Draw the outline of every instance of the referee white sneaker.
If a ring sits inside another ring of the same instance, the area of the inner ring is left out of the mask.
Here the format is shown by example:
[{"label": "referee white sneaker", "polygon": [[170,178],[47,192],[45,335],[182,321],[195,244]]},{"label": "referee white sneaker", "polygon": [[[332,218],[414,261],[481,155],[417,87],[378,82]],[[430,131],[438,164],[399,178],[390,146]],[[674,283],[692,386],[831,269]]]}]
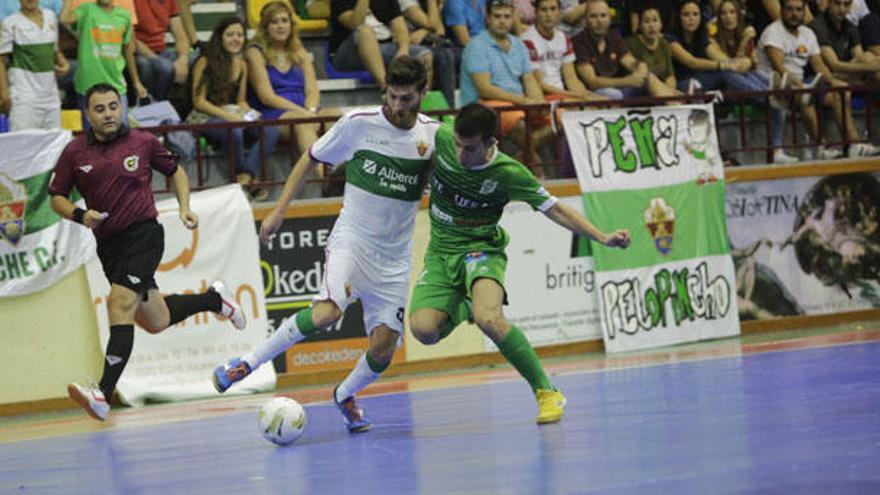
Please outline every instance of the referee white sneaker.
[{"label": "referee white sneaker", "polygon": [[105,421],[109,413],[110,407],[103,393],[97,386],[92,384],[84,385],[80,385],[76,383],[70,383],[67,388],[70,398],[82,407],[92,417],[100,421]]},{"label": "referee white sneaker", "polygon": [[217,280],[211,284],[211,289],[218,293],[221,298],[221,309],[220,314],[229,320],[237,330],[243,330],[246,326],[246,318],[240,307],[235,300],[231,293],[222,280]]}]

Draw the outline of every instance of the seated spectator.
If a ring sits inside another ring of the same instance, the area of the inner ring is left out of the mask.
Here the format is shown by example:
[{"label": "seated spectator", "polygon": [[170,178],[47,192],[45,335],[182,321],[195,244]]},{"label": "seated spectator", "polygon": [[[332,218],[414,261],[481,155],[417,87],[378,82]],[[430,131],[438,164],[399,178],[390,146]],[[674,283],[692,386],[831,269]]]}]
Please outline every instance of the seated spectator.
[{"label": "seated spectator", "polygon": [[461,47],[467,46],[471,38],[477,35],[485,29],[486,19],[485,12],[486,4],[486,0],[446,0],[441,11],[444,24],[448,29],[447,36],[450,36],[457,45]]},{"label": "seated spectator", "polygon": [[[299,19],[286,1],[272,1],[262,8],[254,42],[245,52],[248,69],[250,106],[261,113],[261,118],[266,120],[314,117],[328,112],[320,112],[320,96],[311,56],[301,43],[298,32]],[[298,124],[292,129],[299,153],[305,153],[317,138],[318,124]],[[280,133],[286,139],[291,140],[290,126],[281,126]]]},{"label": "seated spectator", "polygon": [[672,25],[674,13],[674,9],[664,8],[668,5],[663,3],[659,0],[628,0],[624,3],[622,17],[622,33],[626,36],[633,36],[639,34],[640,24],[640,13],[649,8],[656,10],[660,17],[660,23],[664,28]]},{"label": "seated spectator", "polygon": [[[0,19],[4,19],[9,16],[20,11],[20,1],[5,0],[0,2]],[[56,17],[57,18],[60,14],[63,7],[63,0],[39,0],[39,8],[51,10]]]},{"label": "seated spectator", "polygon": [[870,13],[861,19],[859,25],[860,36],[863,48],[868,52],[876,56],[880,56],[880,0],[869,0]]},{"label": "seated spectator", "polygon": [[428,46],[432,52],[433,66],[426,66],[428,77],[428,87],[437,87],[442,93],[447,104],[451,107],[455,105],[456,73],[458,56],[450,41],[445,37],[446,31],[440,13],[438,0],[398,0],[398,4],[407,22],[410,33],[410,42],[416,45]]},{"label": "seated spectator", "polygon": [[522,36],[528,27],[534,24],[536,16],[536,9],[533,3],[533,0],[512,0],[514,8],[514,25],[512,29],[512,33],[517,36]]},{"label": "seated spectator", "polygon": [[[838,87],[847,87],[846,83],[834,78],[822,59],[819,45],[815,35],[811,29],[803,24],[805,5],[804,0],[783,0],[782,9],[783,20],[772,22],[762,34],[759,41],[759,69],[770,77],[771,71],[776,73],[775,79],[787,82],[793,88],[813,87],[821,79],[831,86]],[[819,146],[819,158],[830,159],[842,156],[843,151],[825,146],[825,140],[820,135],[817,114],[810,95],[795,98],[806,123],[807,132]],[[845,111],[839,93],[818,94],[823,104],[832,108],[839,127],[850,142],[860,141],[859,133],[852,118],[852,111]],[[848,154],[852,157],[876,154],[877,148],[868,144],[856,143],[849,146]],[[804,81],[804,69],[808,64],[816,75],[812,81]],[[847,109],[849,104],[847,95],[846,101]]]},{"label": "seated spectator", "polygon": [[588,90],[578,78],[574,67],[575,57],[572,45],[568,37],[557,28],[561,21],[560,0],[536,0],[536,22],[522,34],[521,38],[529,51],[531,61],[535,69],[534,74],[547,100],[569,99],[579,101],[594,101],[607,99]]},{"label": "seated spectator", "polygon": [[[67,73],[69,67],[65,57],[58,49],[58,22],[52,10],[41,8],[36,0],[21,0],[21,10],[3,19],[0,31],[0,112],[9,113],[10,130],[14,131],[32,128],[45,129],[59,128],[61,124],[61,104],[56,83],[56,74]],[[8,78],[6,66],[9,59]]]},{"label": "seated spectator", "polygon": [[572,38],[583,30],[586,25],[586,2],[581,0],[561,0],[561,9],[562,15],[559,29],[570,38]]},{"label": "seated spectator", "polygon": [[656,6],[650,5],[636,13],[638,25],[635,31],[636,33],[625,40],[630,51],[637,60],[646,64],[648,71],[656,76],[670,91],[677,92],[677,83],[674,71],[669,43],[663,36],[663,27],[662,18],[659,10]]},{"label": "seated spectator", "polygon": [[865,52],[862,47],[860,35],[857,27],[851,23],[847,17],[854,0],[831,0],[825,12],[817,16],[809,26],[815,32],[820,48],[822,58],[834,76],[851,84],[861,85],[880,82],[880,58],[869,52]]},{"label": "seated spectator", "polygon": [[[757,33],[762,33],[770,23],[781,19],[781,15],[782,9],[780,0],[745,0],[745,11],[750,15],[750,24],[755,28]],[[808,23],[812,21],[813,17],[811,7],[808,3],[805,8],[805,22]],[[819,0],[820,3],[828,0]]]},{"label": "seated spectator", "polygon": [[626,44],[618,33],[610,29],[611,18],[608,4],[603,0],[588,0],[586,9],[587,27],[572,40],[576,57],[576,70],[579,76],[592,91],[615,100],[631,97],[647,95],[658,96],[668,96],[675,94],[649,70],[646,64],[637,60],[630,52]]},{"label": "seated spectator", "polygon": [[[241,55],[246,39],[244,23],[238,17],[229,17],[222,20],[215,28],[203,52],[193,66],[193,109],[188,118],[188,122],[193,124],[250,121],[258,117],[247,103],[246,94],[248,76],[247,66]],[[237,127],[230,130],[225,128],[207,129],[199,131],[215,145],[219,146],[227,157],[228,146],[232,146],[236,182],[245,186],[251,185],[261,168],[260,127]],[[264,156],[268,158],[275,146],[279,133],[277,127],[263,127],[262,149]],[[260,188],[249,188],[253,200],[264,200],[268,195],[267,190]],[[245,152],[246,140],[253,143]]]},{"label": "seated spectator", "polygon": [[428,67],[433,65],[431,51],[426,47],[411,44],[406,24],[396,1],[374,0],[331,0],[331,54],[333,67],[341,71],[368,70],[378,85],[384,89],[385,81],[385,67],[395,57],[402,54],[407,54],[422,61]]},{"label": "seated spectator", "polygon": [[[736,0],[721,0],[717,6],[718,13],[716,25],[716,31],[713,39],[729,59],[749,60],[750,71],[744,77],[753,78],[753,88],[769,89],[769,81],[766,74],[757,70],[758,52],[756,48],[755,29],[744,22],[742,9]],[[797,158],[785,154],[783,148],[786,107],[777,108],[772,105],[770,111],[771,144],[774,150],[772,157],[773,162],[783,164],[797,162]],[[764,105],[763,99],[758,100],[759,107]]]},{"label": "seated spectator", "polygon": [[[136,59],[139,76],[150,94],[158,100],[166,100],[172,83],[182,84],[188,79],[189,65],[190,41],[182,22],[177,1],[170,0],[163,2],[137,2],[135,6],[140,20],[135,29]],[[170,30],[174,39],[176,50],[167,49],[165,35]]]},{"label": "seated spectator", "polygon": [[[464,49],[461,72],[461,106],[478,101],[488,106],[503,107],[512,104],[529,104],[544,103],[543,94],[535,76],[526,47],[521,40],[510,34],[513,22],[513,9],[511,0],[490,0],[487,7],[487,29],[475,36]],[[544,177],[536,151],[554,135],[548,121],[542,116],[532,122],[530,137],[532,148],[527,150],[526,139],[525,111],[500,111],[501,132],[511,138],[519,149],[522,161],[532,165],[537,177]]]},{"label": "seated spectator", "polygon": [[[88,89],[99,82],[113,85],[121,95],[127,95],[127,84],[122,71],[127,68],[130,79],[134,87],[137,98],[146,98],[147,92],[140,79],[135,61],[135,48],[131,12],[114,4],[114,0],[98,0],[94,2],[82,2],[78,0],[65,0],[60,19],[63,24],[74,25],[79,39],[77,55],[77,69],[74,82],[80,108],[84,110],[87,105],[85,94]],[[127,124],[127,98],[123,97],[121,101],[122,109],[122,121]],[[89,124],[83,111],[83,126],[88,130]]]},{"label": "seated spectator", "polygon": [[701,4],[696,0],[685,0],[679,7],[670,44],[679,90],[690,94],[701,90],[766,91],[769,83],[757,75],[751,73],[753,68],[752,60],[747,57],[729,57],[709,35],[702,12]]}]

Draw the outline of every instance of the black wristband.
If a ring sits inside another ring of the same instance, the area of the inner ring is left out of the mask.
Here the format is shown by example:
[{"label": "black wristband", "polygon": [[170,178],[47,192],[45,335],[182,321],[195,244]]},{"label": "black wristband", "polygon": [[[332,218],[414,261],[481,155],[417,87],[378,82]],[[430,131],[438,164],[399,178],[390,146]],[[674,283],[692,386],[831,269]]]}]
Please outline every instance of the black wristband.
[{"label": "black wristband", "polygon": [[77,207],[74,211],[71,219],[75,222],[81,224],[83,224],[83,218],[87,210],[80,208]]}]

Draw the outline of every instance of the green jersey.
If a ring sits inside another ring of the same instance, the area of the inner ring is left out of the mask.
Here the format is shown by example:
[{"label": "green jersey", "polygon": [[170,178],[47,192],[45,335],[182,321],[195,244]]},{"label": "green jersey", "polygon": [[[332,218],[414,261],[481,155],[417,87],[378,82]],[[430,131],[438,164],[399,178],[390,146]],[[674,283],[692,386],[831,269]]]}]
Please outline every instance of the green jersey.
[{"label": "green jersey", "polygon": [[132,41],[132,28],[131,13],[120,7],[115,7],[109,12],[92,2],[80,4],[76,10],[76,28],[79,36],[78,57],[78,66],[74,81],[76,92],[83,96],[92,85],[102,82],[112,84],[124,97],[126,90],[126,84],[123,72],[125,67],[124,46]]},{"label": "green jersey", "polygon": [[499,150],[489,163],[481,167],[466,169],[459,164],[454,143],[452,125],[445,125],[436,133],[434,167],[431,183],[430,211],[431,229],[429,252],[456,253],[474,251],[503,251],[509,240],[508,235],[498,224],[506,204],[511,201],[523,201],[544,213],[556,204],[557,199],[548,193],[525,166]]}]

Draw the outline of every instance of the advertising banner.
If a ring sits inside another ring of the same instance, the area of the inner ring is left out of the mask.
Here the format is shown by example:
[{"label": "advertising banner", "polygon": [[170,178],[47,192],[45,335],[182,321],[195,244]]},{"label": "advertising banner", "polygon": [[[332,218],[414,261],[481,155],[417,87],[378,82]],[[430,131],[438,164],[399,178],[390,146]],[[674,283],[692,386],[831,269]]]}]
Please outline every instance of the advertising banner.
[{"label": "advertising banner", "polygon": [[[329,236],[337,217],[332,216],[285,219],[278,231],[266,246],[261,246],[261,260],[264,288],[269,318],[269,332],[273,331],[284,319],[309,306],[319,291],[324,277],[325,250]],[[284,354],[276,358],[275,365],[278,372],[292,372],[351,368],[367,348],[367,340],[364,327],[362,308],[358,300],[347,308],[340,322],[325,331],[315,332],[304,341],[292,347]]]},{"label": "advertising banner", "polygon": [[0,197],[0,297],[24,295],[45,290],[95,256],[95,238],[88,229],[73,222],[63,220],[51,209],[48,183],[58,158],[71,137],[70,131],[49,131],[35,130],[0,134]]},{"label": "advertising banner", "polygon": [[727,185],[726,211],[733,257],[736,268],[736,283],[741,320],[766,319],[800,315],[817,315],[880,308],[880,181],[877,174],[854,174],[747,182]]},{"label": "advertising banner", "polygon": [[605,349],[612,353],[739,334],[733,263],[730,254],[725,220],[723,168],[719,153],[713,113],[710,105],[567,112],[562,117],[574,161],[588,217],[604,232],[626,227],[632,233],[632,245],[627,249],[608,248],[593,242],[597,289]]},{"label": "advertising banner", "polygon": [[[267,318],[260,277],[258,240],[250,205],[239,185],[230,185],[192,194],[190,203],[192,210],[199,215],[199,227],[191,231],[184,227],[179,218],[177,201],[173,198],[158,202],[159,220],[165,230],[165,252],[155,277],[161,293],[203,293],[214,280],[222,279],[233,294],[247,316],[247,327],[239,332],[227,321],[212,313],[199,313],[159,334],[152,335],[136,330],[132,355],[117,388],[122,400],[133,405],[141,405],[147,401],[167,401],[193,399],[217,395],[210,380],[214,368],[233,357],[243,355],[264,340],[267,334]],[[86,266],[89,282],[97,313],[102,347],[106,345],[109,335],[106,299],[111,289],[96,258]],[[240,383],[228,390],[225,394],[238,394],[271,390],[275,384],[275,370],[270,366],[262,366]]]},{"label": "advertising banner", "polygon": [[[532,345],[541,346],[601,338],[594,266],[589,243],[585,237],[575,235],[550,220],[524,203],[511,203],[506,208],[500,224],[510,235],[511,241],[507,248],[508,264],[505,283],[510,304],[503,309],[510,322],[517,325],[527,336]],[[583,211],[583,200],[575,195],[558,199],[579,211]],[[486,338],[486,351],[498,350],[491,340]]]}]

